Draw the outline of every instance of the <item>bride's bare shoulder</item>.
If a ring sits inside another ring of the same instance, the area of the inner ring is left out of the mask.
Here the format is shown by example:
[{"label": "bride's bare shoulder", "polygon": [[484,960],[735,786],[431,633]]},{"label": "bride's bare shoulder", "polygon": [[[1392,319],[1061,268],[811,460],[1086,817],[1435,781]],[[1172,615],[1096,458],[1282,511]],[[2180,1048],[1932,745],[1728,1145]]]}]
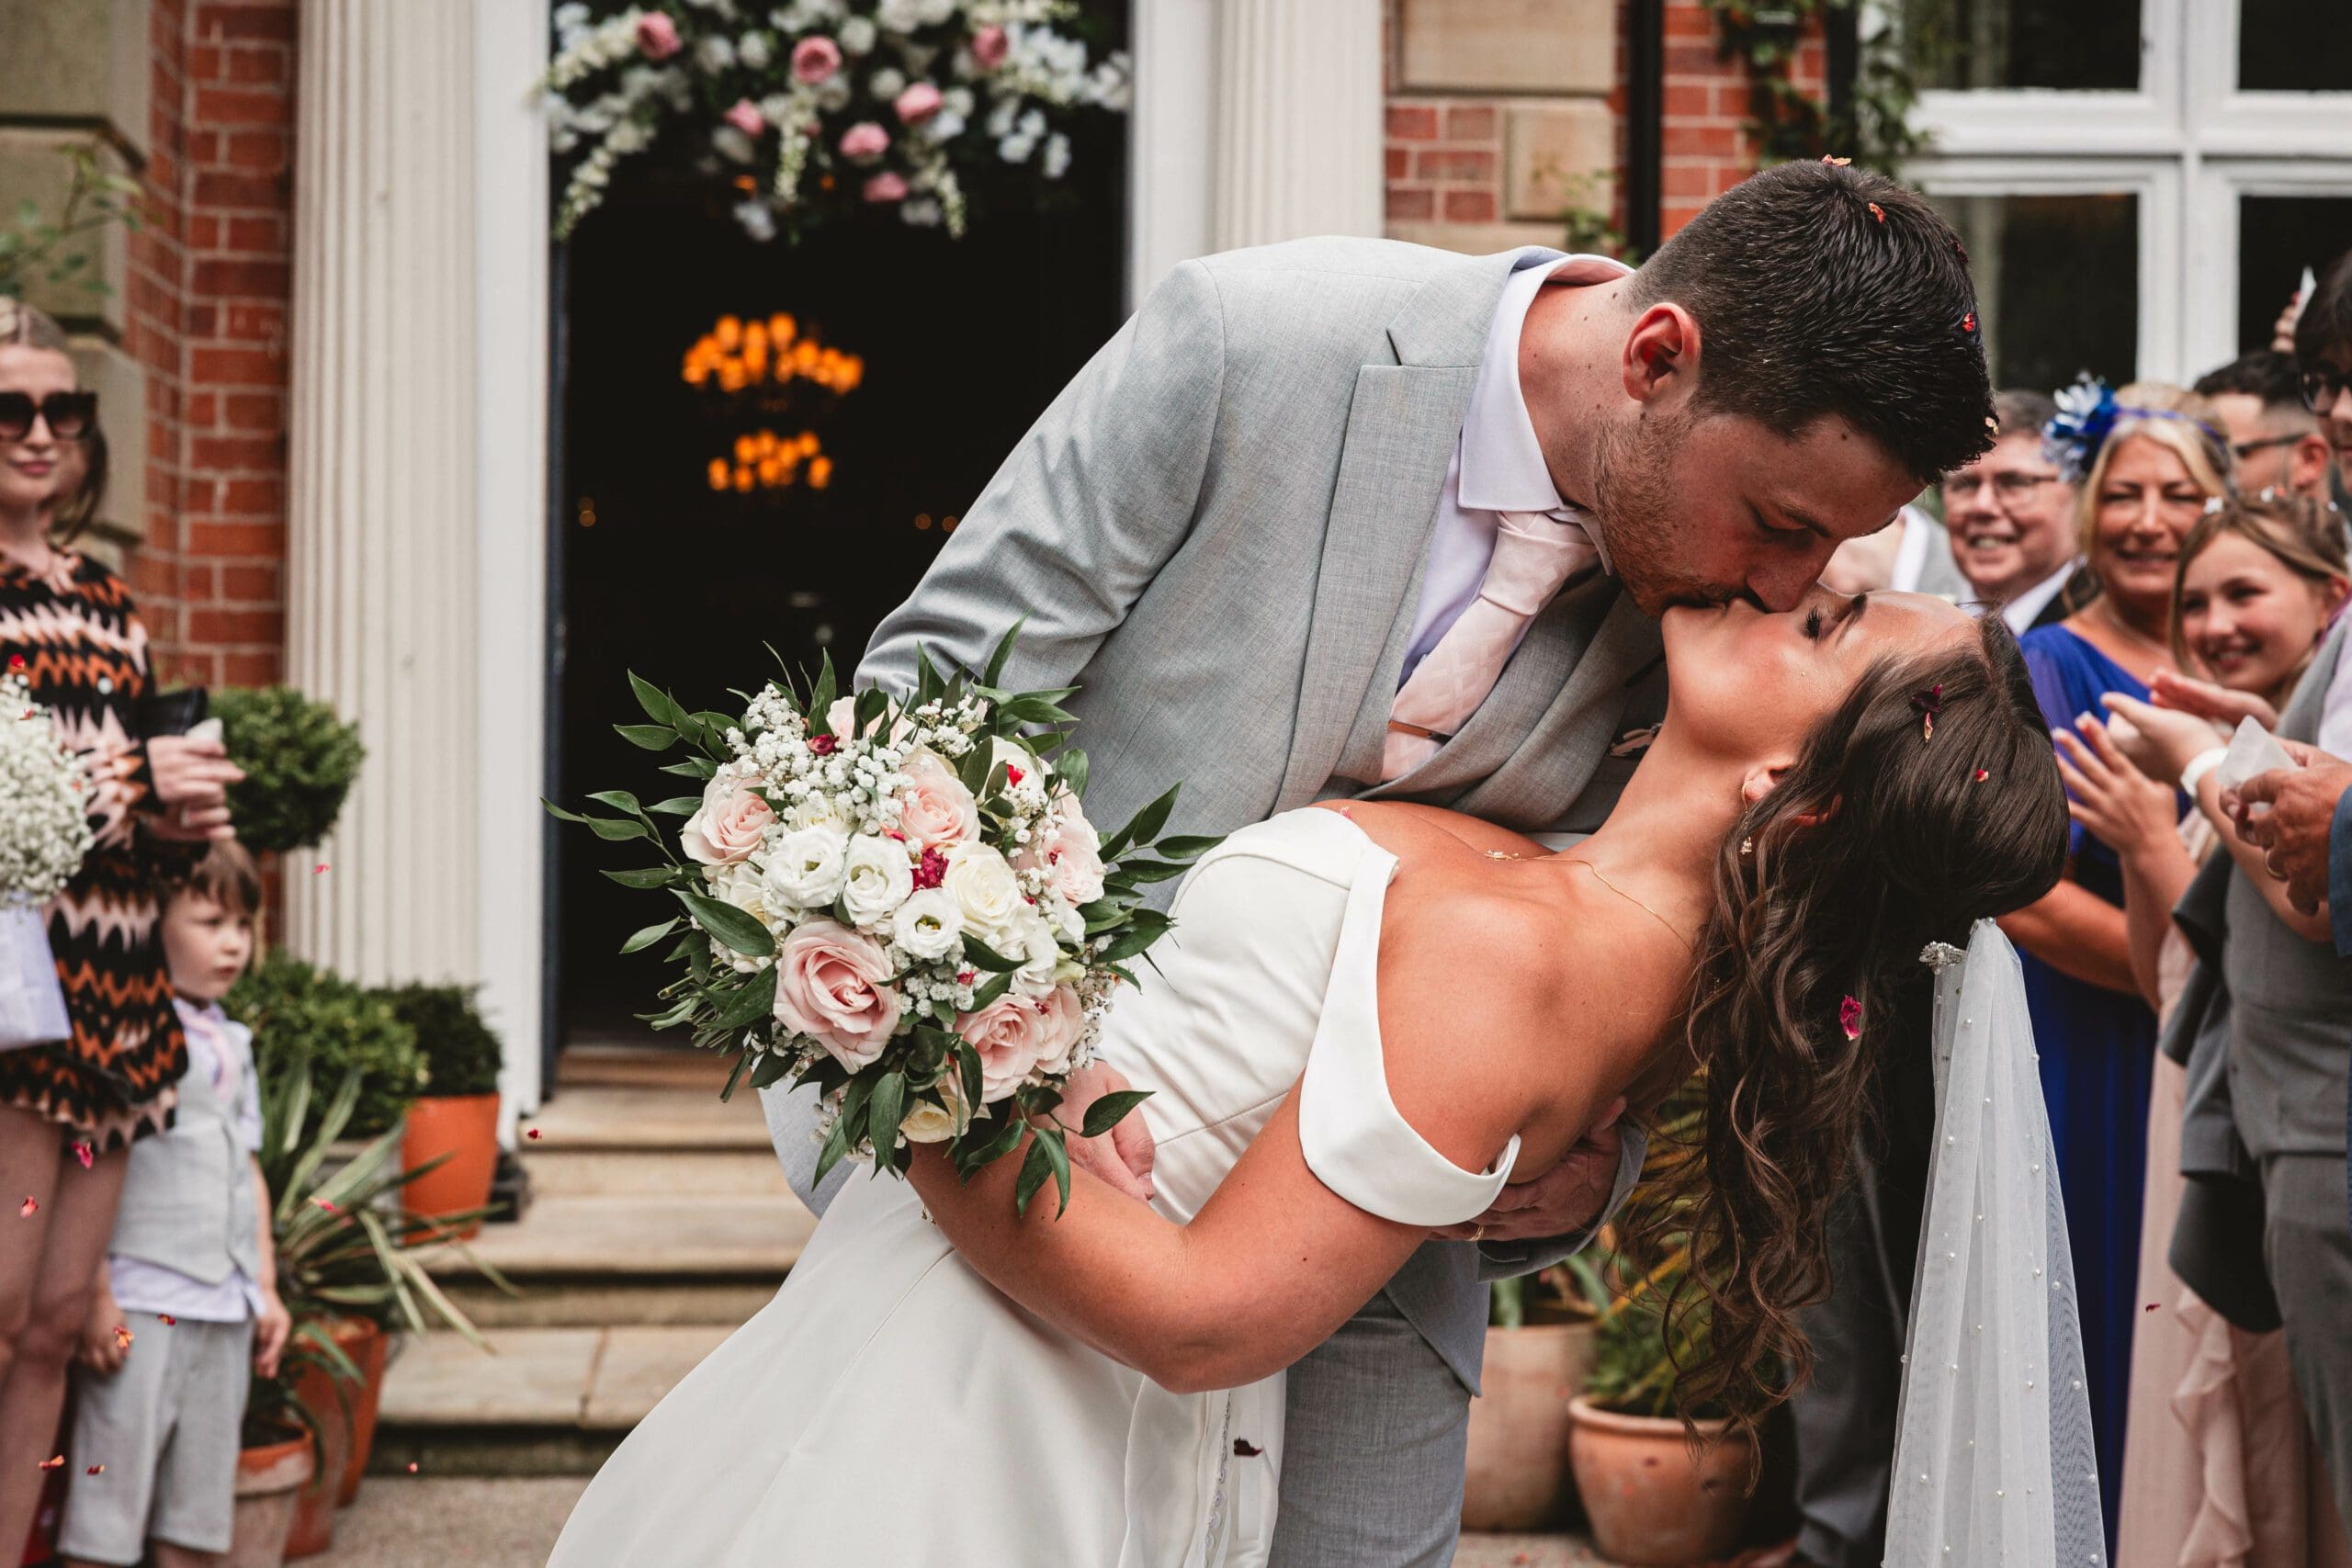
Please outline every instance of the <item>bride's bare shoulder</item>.
[{"label": "bride's bare shoulder", "polygon": [[1379,840],[1391,831],[1423,842],[1439,843],[1449,840],[1467,849],[1489,855],[1533,856],[1547,852],[1541,844],[1513,830],[1455,811],[1408,802],[1336,802],[1326,806],[1351,818]]}]

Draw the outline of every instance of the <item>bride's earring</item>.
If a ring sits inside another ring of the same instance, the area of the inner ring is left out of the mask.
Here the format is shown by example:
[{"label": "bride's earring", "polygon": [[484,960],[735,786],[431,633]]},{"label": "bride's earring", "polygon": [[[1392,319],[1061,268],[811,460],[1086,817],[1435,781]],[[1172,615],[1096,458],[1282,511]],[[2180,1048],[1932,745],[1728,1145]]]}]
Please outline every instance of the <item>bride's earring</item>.
[{"label": "bride's earring", "polygon": [[1752,837],[1744,837],[1737,852],[1741,858],[1747,858],[1752,856],[1754,845]]}]

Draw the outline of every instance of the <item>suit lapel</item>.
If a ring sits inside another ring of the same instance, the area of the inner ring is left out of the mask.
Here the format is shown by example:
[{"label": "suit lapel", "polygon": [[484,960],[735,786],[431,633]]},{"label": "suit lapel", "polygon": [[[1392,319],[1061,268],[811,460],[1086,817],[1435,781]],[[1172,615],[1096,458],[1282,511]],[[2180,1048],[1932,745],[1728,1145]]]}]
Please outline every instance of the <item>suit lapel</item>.
[{"label": "suit lapel", "polygon": [[1395,364],[1368,364],[1359,371],[1324,538],[1295,723],[1280,798],[1284,807],[1310,800],[1340,766],[1360,708],[1383,673],[1392,695],[1436,513],[1486,333],[1515,252],[1467,261],[1420,289],[1387,330]]},{"label": "suit lapel", "polygon": [[1628,686],[1662,654],[1658,624],[1641,614],[1627,594],[1615,592],[1599,626],[1555,698],[1505,760],[1455,804],[1464,812],[1526,830],[1543,827],[1556,819],[1584,789],[1612,742]]}]

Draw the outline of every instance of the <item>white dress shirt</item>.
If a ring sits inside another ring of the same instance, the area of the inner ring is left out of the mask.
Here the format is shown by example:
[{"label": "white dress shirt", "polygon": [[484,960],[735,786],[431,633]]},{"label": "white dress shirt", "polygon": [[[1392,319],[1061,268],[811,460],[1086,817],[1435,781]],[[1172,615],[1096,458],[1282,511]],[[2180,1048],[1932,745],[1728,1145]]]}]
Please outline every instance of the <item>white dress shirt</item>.
[{"label": "white dress shirt", "polygon": [[2021,637],[2030,628],[2043,609],[2059,592],[2080,566],[2080,558],[2069,560],[2046,579],[2015,596],[2001,606],[2001,613],[2012,632]]},{"label": "white dress shirt", "polygon": [[2352,761],[2352,653],[2342,658],[2323,699],[2323,706],[2314,743],[2321,750],[2340,759]]},{"label": "white dress shirt", "polygon": [[[1501,512],[1557,513],[1563,506],[1527,410],[1519,379],[1519,347],[1524,319],[1539,289],[1550,282],[1571,287],[1608,281],[1632,270],[1611,258],[1531,247],[1521,252],[1498,300],[1465,409],[1464,421],[1440,500],[1408,648],[1399,676],[1400,686],[1476,598],[1492,557]],[[1598,529],[1587,530],[1606,571],[1614,571]]]}]

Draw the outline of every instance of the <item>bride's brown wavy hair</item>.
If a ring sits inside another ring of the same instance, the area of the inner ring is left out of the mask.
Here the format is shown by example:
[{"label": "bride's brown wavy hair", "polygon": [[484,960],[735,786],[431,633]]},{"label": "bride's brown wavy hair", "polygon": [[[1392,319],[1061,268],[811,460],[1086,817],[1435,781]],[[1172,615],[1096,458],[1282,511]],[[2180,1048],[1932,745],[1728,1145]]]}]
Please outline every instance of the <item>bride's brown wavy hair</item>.
[{"label": "bride's brown wavy hair", "polygon": [[1707,1077],[1700,1158],[1674,1159],[1644,1205],[1651,1235],[1688,1235],[1692,1265],[1669,1310],[1711,1314],[1712,1354],[1679,1373],[1678,1402],[1686,1414],[1723,1412],[1743,1429],[1806,1380],[1811,1352],[1794,1314],[1830,1289],[1824,1223],[1833,1197],[1853,1175],[1853,1151],[1870,1119],[1874,1072],[1888,1050],[1928,1050],[1927,1039],[1891,1039],[1896,995],[1931,941],[1965,945],[1973,920],[2014,911],[2051,890],[2064,870],[2069,818],[2051,742],[2015,638],[1998,615],[1985,615],[1975,637],[1946,650],[1879,661],[1806,740],[1796,763],[1729,833],[1714,868],[1714,908],[1701,940],[1686,1036]]}]

